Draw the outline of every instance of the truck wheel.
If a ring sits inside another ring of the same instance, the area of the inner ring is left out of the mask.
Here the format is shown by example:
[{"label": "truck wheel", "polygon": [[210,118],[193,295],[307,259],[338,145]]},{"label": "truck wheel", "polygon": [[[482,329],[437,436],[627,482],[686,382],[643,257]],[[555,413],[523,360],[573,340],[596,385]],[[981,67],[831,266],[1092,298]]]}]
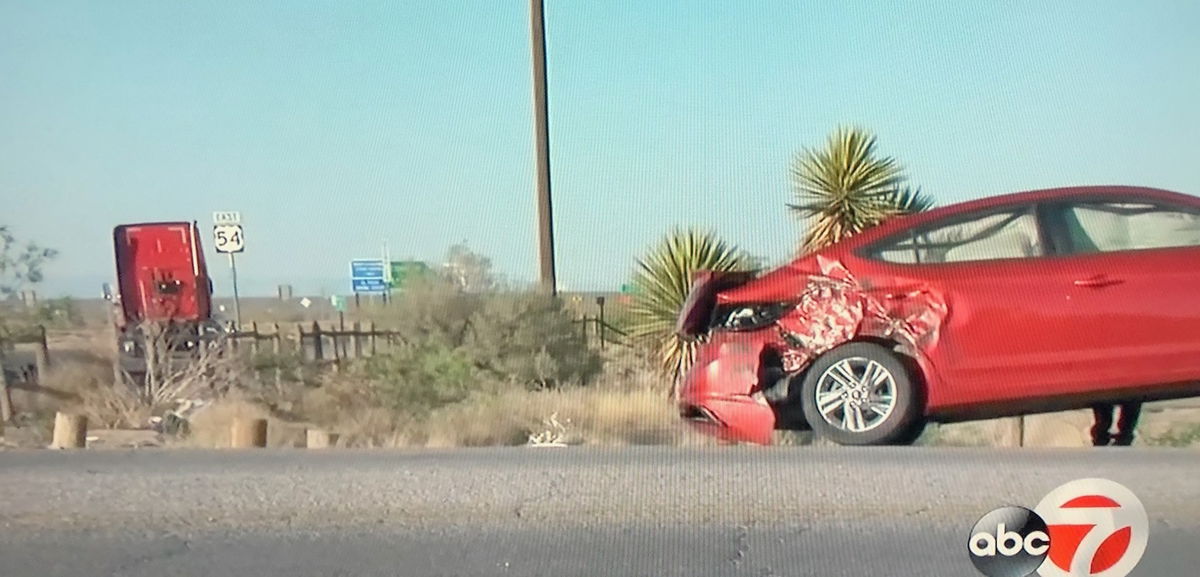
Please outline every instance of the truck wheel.
[{"label": "truck wheel", "polygon": [[911,444],[914,430],[920,430],[923,418],[920,391],[903,364],[890,350],[876,343],[849,343],[832,350],[817,359],[806,373],[801,389],[801,404],[807,420],[817,434],[841,445],[866,445]]}]

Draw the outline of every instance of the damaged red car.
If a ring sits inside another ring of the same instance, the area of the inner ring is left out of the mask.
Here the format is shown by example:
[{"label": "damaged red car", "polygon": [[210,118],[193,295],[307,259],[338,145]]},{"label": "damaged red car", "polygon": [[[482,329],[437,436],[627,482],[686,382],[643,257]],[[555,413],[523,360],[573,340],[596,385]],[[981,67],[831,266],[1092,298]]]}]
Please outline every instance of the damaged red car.
[{"label": "damaged red car", "polygon": [[680,388],[680,415],[700,429],[727,440],[769,444],[774,430],[809,430],[842,445],[910,444],[931,421],[945,423],[1085,408],[1097,402],[1148,401],[1200,396],[1200,198],[1159,189],[1112,186],[1039,190],[976,200],[890,220],[775,270],[758,273],[698,273],[677,323],[679,335],[699,342],[696,357]]}]

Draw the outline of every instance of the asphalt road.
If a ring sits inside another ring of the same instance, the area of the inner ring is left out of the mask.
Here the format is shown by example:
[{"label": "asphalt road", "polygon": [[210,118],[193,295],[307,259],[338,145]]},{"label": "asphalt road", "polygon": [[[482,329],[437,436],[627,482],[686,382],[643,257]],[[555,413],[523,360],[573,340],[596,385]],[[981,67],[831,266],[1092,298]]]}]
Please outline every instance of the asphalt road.
[{"label": "asphalt road", "polygon": [[979,516],[1005,503],[1033,507],[1049,490],[1071,479],[1098,476],[1121,482],[1140,496],[1152,520],[1149,547],[1134,576],[1195,576],[1200,559],[1200,452],[1115,449],[1094,450],[858,449],[799,447],[725,447],[696,449],[654,448],[607,449],[563,448],[403,452],[399,451],[271,452],[119,451],[0,453],[0,574],[13,577],[90,576],[259,576],[278,577],[372,575],[609,575],[886,576],[977,575],[966,555],[966,536]]}]

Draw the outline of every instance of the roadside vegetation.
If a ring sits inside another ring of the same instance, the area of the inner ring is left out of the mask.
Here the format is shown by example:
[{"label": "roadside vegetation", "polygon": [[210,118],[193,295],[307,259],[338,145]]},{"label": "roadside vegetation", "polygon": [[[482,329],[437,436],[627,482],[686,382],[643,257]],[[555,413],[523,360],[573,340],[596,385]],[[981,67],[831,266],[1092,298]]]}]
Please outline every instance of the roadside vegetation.
[{"label": "roadside vegetation", "polygon": [[[19,416],[34,437],[47,434],[55,409],[85,413],[95,428],[144,428],[153,419],[176,413],[187,420],[172,431],[175,444],[204,447],[225,444],[231,420],[240,416],[269,418],[272,445],[294,445],[310,425],[338,432],[344,446],[462,446],[543,443],[677,443],[692,438],[679,421],[672,402],[679,380],[691,364],[695,348],[674,334],[675,321],[697,270],[748,271],[761,269],[764,263],[711,231],[683,226],[671,230],[635,260],[631,271],[632,303],[609,308],[608,322],[629,333],[628,343],[600,351],[580,333],[577,310],[561,299],[550,299],[511,284],[494,271],[488,258],[461,244],[449,248],[443,269],[411,280],[390,306],[371,310],[369,321],[399,331],[403,346],[368,358],[346,361],[335,371],[316,367],[296,352],[212,355],[201,365],[161,368],[153,383],[136,386],[110,368],[111,344],[103,334],[79,345],[51,368],[36,390],[14,390]],[[908,186],[896,160],[877,156],[874,136],[857,129],[839,129],[822,149],[804,149],[791,167],[797,199],[788,209],[807,220],[801,250],[814,250],[898,214],[928,208],[929,199]],[[57,254],[36,244],[19,244],[6,227],[0,227],[0,302],[42,279],[42,266]],[[71,301],[64,299],[6,312],[3,327],[10,331],[41,325],[61,332],[84,323]]]},{"label": "roadside vegetation", "polygon": [[[683,427],[673,403],[678,383],[693,361],[696,345],[679,339],[673,329],[697,271],[759,271],[765,263],[709,229],[681,226],[671,229],[632,262],[630,302],[609,306],[605,320],[623,333],[622,343],[601,350],[579,330],[580,303],[545,297],[509,282],[492,270],[491,260],[462,244],[449,248],[443,267],[410,279],[391,304],[347,313],[347,321],[366,321],[397,331],[402,345],[331,367],[319,366],[295,349],[257,353],[218,345],[219,353],[185,365],[162,364],[152,381],[136,384],[112,368],[113,340],[69,299],[46,300],[29,307],[16,296],[42,279],[44,266],[58,253],[32,243],[20,243],[6,226],[0,226],[0,357],[15,350],[13,344],[43,326],[55,334],[54,361],[37,386],[13,383],[9,390],[15,412],[3,437],[9,445],[46,446],[55,410],[86,414],[93,429],[146,429],[152,422],[175,447],[227,446],[231,421],[239,417],[268,418],[271,446],[301,444],[306,427],[336,432],[345,447],[444,447],[538,444],[646,444],[715,443]],[[803,149],[790,165],[794,200],[785,207],[805,224],[796,246],[800,255],[828,246],[890,218],[931,208],[934,201],[909,183],[899,161],[879,154],[875,136],[859,128],[840,128],[820,147]],[[973,425],[929,427],[918,445],[984,446],[994,444],[993,431]],[[1172,447],[1200,445],[1200,425],[1177,425],[1142,439],[1141,444]],[[264,323],[295,321],[293,312],[268,310],[248,319]],[[780,444],[812,444],[811,434],[780,434]]]}]

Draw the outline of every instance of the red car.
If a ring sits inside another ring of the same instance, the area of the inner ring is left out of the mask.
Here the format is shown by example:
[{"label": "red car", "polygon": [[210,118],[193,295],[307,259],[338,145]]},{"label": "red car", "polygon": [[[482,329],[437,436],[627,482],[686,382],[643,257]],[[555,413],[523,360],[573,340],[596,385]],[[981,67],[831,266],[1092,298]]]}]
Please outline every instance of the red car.
[{"label": "red car", "polygon": [[1097,402],[1149,401],[1200,395],[1200,198],[1157,189],[1110,186],[1039,190],[971,201],[894,219],[768,273],[699,273],[678,320],[678,334],[699,342],[696,357],[680,388],[680,414],[699,428],[725,439],[769,444],[773,430],[811,430],[837,443],[851,445],[908,444],[918,438],[927,422],[952,422],[1085,408]]}]

